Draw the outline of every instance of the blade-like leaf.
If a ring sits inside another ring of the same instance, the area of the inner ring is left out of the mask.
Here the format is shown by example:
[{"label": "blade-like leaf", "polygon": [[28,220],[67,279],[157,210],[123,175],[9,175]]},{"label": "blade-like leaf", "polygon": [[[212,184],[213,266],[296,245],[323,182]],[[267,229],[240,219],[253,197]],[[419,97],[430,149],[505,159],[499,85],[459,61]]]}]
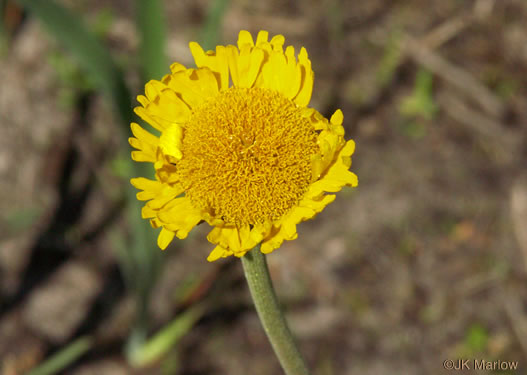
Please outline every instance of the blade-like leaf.
[{"label": "blade-like leaf", "polygon": [[206,50],[214,49],[215,45],[219,42],[219,37],[223,19],[225,13],[229,4],[229,0],[214,0],[208,9],[207,16],[205,22],[203,26],[201,38],[200,42],[202,47]]},{"label": "blade-like leaf", "polygon": [[145,366],[159,359],[175,346],[192,328],[203,315],[205,310],[204,305],[196,305],[178,316],[166,326],[161,329],[149,340],[140,348],[135,352],[131,359],[132,364],[136,366]]},{"label": "blade-like leaf", "polygon": [[88,351],[93,345],[93,340],[89,337],[85,336],[77,339],[55,354],[43,363],[29,372],[27,375],[51,375],[56,374],[74,362]]},{"label": "blade-like leaf", "polygon": [[[16,0],[32,14],[41,21],[50,33],[72,56],[93,83],[96,88],[104,92],[113,102],[122,122],[123,135],[129,136],[130,132],[129,125],[133,118],[133,114],[131,106],[131,95],[126,85],[122,71],[116,65],[109,52],[95,35],[85,27],[80,17],[52,0]],[[123,267],[123,271],[130,270],[132,274],[125,278],[131,280],[129,287],[135,294],[137,301],[137,311],[138,317],[132,330],[129,346],[131,351],[136,347],[142,345],[148,328],[148,317],[149,297],[158,275],[160,252],[153,249],[155,242],[154,233],[146,221],[141,218],[141,204],[135,198],[136,190],[129,184],[126,190],[128,205],[127,217],[131,228],[132,237],[123,252],[128,258],[126,263],[129,267]],[[145,166],[138,163],[134,163],[127,157],[127,162],[122,167],[126,176],[135,176],[146,175]]]},{"label": "blade-like leaf", "polygon": [[152,79],[161,79],[163,75],[168,72],[168,66],[165,53],[166,27],[163,9],[161,0],[136,0],[136,14],[138,31],[141,37],[140,52],[143,79],[145,82]]},{"label": "blade-like leaf", "polygon": [[86,29],[81,18],[57,3],[53,0],[16,0],[41,21],[53,37],[59,41],[73,57],[95,85],[102,90],[112,99],[123,122],[127,127],[132,119],[131,100],[131,95],[125,83],[122,72],[116,65],[108,51],[96,37]]}]

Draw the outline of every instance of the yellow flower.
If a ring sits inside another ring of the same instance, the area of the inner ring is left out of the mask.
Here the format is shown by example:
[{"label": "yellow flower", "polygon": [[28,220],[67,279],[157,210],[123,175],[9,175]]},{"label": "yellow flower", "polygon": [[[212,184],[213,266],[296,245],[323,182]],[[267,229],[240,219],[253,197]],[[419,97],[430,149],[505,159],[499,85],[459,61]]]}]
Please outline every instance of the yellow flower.
[{"label": "yellow flower", "polygon": [[162,228],[158,238],[158,246],[164,250],[175,236],[183,240],[197,224],[205,221],[213,227],[207,239],[217,245],[208,257],[209,261],[232,255],[240,257],[260,243],[262,253],[268,253],[279,247],[283,241],[297,238],[296,224],[312,218],[336,198],[331,193],[339,191],[344,186],[357,186],[357,177],[349,169],[355,142],[344,140],[343,113],[338,109],[329,121],[314,109],[307,107],[312,93],[314,75],[305,48],[301,48],[297,59],[292,45],[283,50],[284,36],[276,35],[268,42],[268,32],[260,30],[255,44],[249,32],[240,31],[237,46],[217,46],[215,51],[204,51],[195,41],[189,44],[198,69],[192,69],[175,62],[171,67],[171,72],[160,81],[153,80],[145,85],[145,96],[137,97],[142,106],[134,110],[139,116],[160,132],[159,138],[134,123],[130,124],[135,137],[128,140],[137,151],[132,152],[133,161],[153,163],[157,179],[133,178],[131,183],[142,191],[137,194],[138,199],[147,201],[142,211],[143,218],[149,218],[153,228]]}]

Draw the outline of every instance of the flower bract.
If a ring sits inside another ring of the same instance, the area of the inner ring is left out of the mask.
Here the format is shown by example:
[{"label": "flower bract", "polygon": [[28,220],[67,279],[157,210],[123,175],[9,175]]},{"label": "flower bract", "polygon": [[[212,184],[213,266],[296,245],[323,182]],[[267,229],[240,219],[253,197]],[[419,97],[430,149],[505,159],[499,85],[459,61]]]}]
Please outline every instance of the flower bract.
[{"label": "flower bract", "polygon": [[353,140],[344,140],[343,115],[339,109],[328,120],[308,105],[312,94],[314,75],[305,47],[296,56],[293,46],[284,47],[284,37],[278,34],[269,40],[267,31],[260,31],[255,42],[248,31],[240,31],[237,45],[217,46],[215,51],[205,51],[194,41],[189,46],[198,68],[187,68],[178,63],[172,64],[170,73],[160,81],[152,80],[145,85],[145,94],[137,97],[141,105],[135,109],[136,114],[158,131],[155,135],[135,123],[130,124],[134,136],[128,140],[136,150],[132,152],[133,161],[154,163],[155,181],[141,177],[130,180],[140,191],[137,198],[146,202],[142,210],[142,218],[148,218],[154,228],[162,228],[158,238],[158,246],[164,250],[175,236],[183,240],[198,223],[207,222],[213,229],[206,238],[216,246],[208,257],[209,262],[232,255],[240,257],[260,243],[262,252],[268,253],[279,247],[284,241],[297,238],[296,224],[314,217],[336,198],[334,194],[344,186],[357,186],[357,176],[349,170],[355,145]]}]

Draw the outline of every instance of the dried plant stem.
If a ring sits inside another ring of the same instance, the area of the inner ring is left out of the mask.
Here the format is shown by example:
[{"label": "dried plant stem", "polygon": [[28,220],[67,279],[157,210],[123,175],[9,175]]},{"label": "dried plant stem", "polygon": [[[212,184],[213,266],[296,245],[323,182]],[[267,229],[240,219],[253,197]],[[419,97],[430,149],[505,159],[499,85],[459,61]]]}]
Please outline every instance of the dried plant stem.
[{"label": "dried plant stem", "polygon": [[242,257],[242,262],[246,279],[248,283],[252,298],[262,325],[277,356],[282,367],[287,375],[308,375],[309,371],[296,345],[281,309],[274,290],[267,265],[265,255],[260,252],[259,246],[258,246]]}]

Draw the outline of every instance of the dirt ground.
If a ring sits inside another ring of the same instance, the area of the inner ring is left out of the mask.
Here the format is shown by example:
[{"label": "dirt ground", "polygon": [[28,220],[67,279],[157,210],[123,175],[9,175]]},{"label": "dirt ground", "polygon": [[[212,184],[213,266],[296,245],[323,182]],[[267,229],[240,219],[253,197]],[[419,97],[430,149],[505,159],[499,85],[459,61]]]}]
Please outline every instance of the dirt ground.
[{"label": "dirt ground", "polygon": [[[327,117],[340,107],[345,115],[346,137],[357,141],[352,170],[359,176],[359,187],[340,191],[335,202],[313,220],[299,225],[299,236],[267,257],[276,289],[307,362],[314,374],[411,375],[454,373],[444,367],[447,360],[468,359],[473,374],[527,374],[527,2],[523,0],[409,0],[252,2],[232,0],[223,17],[220,42],[234,45],[239,29],[285,35],[287,44],[307,47],[315,73],[315,86],[311,105]],[[9,42],[0,60],[0,337],[0,374],[21,375],[81,336],[94,337],[95,345],[62,373],[79,375],[96,374],[281,374],[281,370],[255,314],[237,258],[210,263],[205,260],[212,247],[205,239],[208,228],[201,227],[161,254],[164,266],[151,300],[150,332],[154,332],[197,301],[209,298],[206,312],[166,357],[142,369],[129,366],[123,349],[133,321],[135,305],[120,271],[116,246],[125,227],[123,191],[130,177],[120,173],[120,158],[128,149],[107,99],[87,84],[74,63],[32,16],[18,17],[15,8]],[[138,39],[131,5],[123,0],[64,2],[83,14],[89,26],[104,28],[103,38],[127,73],[129,84],[138,95],[143,88],[137,70]],[[166,2],[165,7],[169,30],[167,49],[169,60],[193,65],[187,43],[198,38],[210,5],[207,1]],[[473,369],[474,360],[518,362],[518,370]]]}]

